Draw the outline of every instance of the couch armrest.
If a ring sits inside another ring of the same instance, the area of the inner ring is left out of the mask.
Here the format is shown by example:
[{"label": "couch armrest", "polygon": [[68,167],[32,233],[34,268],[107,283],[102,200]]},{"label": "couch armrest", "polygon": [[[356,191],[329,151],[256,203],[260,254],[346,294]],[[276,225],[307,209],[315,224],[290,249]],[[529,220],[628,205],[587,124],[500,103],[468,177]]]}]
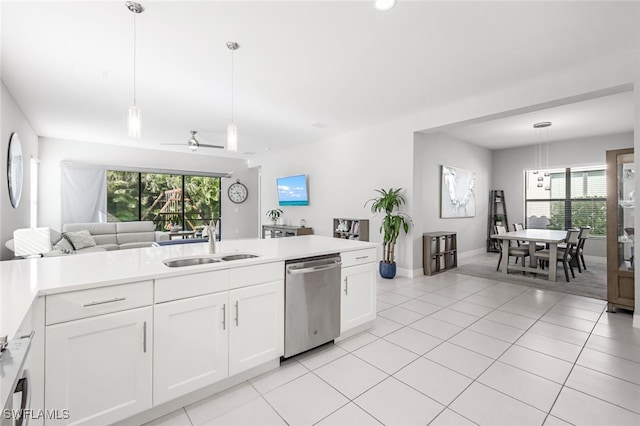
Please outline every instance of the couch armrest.
[{"label": "couch armrest", "polygon": [[155,240],[156,242],[163,241],[169,241],[170,239],[169,232],[157,231],[155,231]]}]

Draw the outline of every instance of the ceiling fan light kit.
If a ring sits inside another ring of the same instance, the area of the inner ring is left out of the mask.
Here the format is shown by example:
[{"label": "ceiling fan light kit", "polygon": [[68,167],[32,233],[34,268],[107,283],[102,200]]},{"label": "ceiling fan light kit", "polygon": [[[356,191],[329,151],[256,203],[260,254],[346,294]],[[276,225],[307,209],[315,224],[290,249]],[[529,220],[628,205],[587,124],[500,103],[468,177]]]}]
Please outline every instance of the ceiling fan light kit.
[{"label": "ceiling fan light kit", "polygon": [[125,5],[133,14],[134,19],[133,20],[133,103],[128,110],[128,136],[137,139],[141,138],[141,122],[142,120],[140,108],[136,105],[136,19],[136,15],[141,13],[144,11],[144,7],[139,3],[132,1],[126,1]]}]

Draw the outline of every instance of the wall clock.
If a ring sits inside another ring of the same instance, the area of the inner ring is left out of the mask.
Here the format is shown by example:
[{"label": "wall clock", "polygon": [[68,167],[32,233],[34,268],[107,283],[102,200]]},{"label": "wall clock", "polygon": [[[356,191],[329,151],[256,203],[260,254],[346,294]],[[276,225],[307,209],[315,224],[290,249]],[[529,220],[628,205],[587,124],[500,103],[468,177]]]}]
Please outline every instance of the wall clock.
[{"label": "wall clock", "polygon": [[235,203],[241,203],[246,200],[248,196],[248,192],[247,187],[238,180],[229,186],[228,191],[228,196],[231,201]]}]

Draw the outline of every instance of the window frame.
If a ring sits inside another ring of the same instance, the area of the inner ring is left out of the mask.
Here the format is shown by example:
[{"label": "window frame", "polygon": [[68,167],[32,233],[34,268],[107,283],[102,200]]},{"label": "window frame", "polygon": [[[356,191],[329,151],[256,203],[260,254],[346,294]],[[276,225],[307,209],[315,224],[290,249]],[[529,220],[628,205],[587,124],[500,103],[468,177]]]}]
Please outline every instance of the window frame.
[{"label": "window frame", "polygon": [[[604,174],[605,182],[604,184],[606,189],[606,165],[598,165],[591,167],[564,167],[564,173],[565,185],[564,198],[543,198],[545,199],[534,198],[528,199],[529,175],[533,170],[525,170],[524,190],[525,194],[524,201],[524,206],[525,224],[529,216],[528,213],[528,204],[531,202],[544,202],[550,205],[554,202],[564,202],[564,230],[568,229],[572,227],[572,221],[571,212],[573,202],[606,202],[606,196],[602,197],[584,198],[578,198],[572,197],[571,190],[571,174],[577,172],[581,172],[602,171]],[[601,237],[606,237],[606,225],[605,227],[605,235],[597,235]],[[545,172],[550,170],[539,170],[538,172]]]},{"label": "window frame", "polygon": [[[191,177],[199,177],[211,179],[218,179],[218,187],[220,190],[218,203],[217,216],[209,220],[218,220],[218,231],[221,235],[222,230],[221,221],[222,199],[222,176],[217,175],[199,174],[187,174],[180,172],[174,172],[166,170],[161,171],[151,170],[126,170],[110,168],[107,171],[107,184],[110,172],[116,172],[137,174],[137,219],[129,221],[120,221],[122,222],[141,221],[143,209],[142,197],[144,188],[143,187],[142,176],[145,174],[170,175],[180,177],[180,186],[182,195],[180,202],[181,212],[176,214],[180,216],[180,223],[181,229],[185,229],[186,217],[189,213],[185,211],[185,186],[186,178]],[[107,221],[109,221],[109,211],[107,211]],[[201,220],[207,220],[206,217]],[[107,189],[107,197],[109,194]]]}]

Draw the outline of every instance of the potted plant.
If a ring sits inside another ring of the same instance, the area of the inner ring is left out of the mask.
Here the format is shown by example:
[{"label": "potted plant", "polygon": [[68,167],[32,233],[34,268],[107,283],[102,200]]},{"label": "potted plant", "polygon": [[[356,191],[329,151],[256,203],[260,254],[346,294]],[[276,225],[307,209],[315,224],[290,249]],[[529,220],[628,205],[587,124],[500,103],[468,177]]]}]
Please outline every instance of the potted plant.
[{"label": "potted plant", "polygon": [[279,209],[271,209],[266,212],[266,217],[270,220],[274,226],[283,213],[283,210]]},{"label": "potted plant", "polygon": [[396,274],[395,251],[395,245],[402,229],[407,234],[412,219],[404,213],[399,212],[400,206],[405,203],[405,198],[401,193],[403,188],[390,188],[389,190],[381,189],[374,190],[381,195],[366,201],[365,206],[371,201],[371,213],[383,213],[385,214],[379,231],[383,234],[383,259],[379,265],[380,275],[384,278],[394,278]]}]

